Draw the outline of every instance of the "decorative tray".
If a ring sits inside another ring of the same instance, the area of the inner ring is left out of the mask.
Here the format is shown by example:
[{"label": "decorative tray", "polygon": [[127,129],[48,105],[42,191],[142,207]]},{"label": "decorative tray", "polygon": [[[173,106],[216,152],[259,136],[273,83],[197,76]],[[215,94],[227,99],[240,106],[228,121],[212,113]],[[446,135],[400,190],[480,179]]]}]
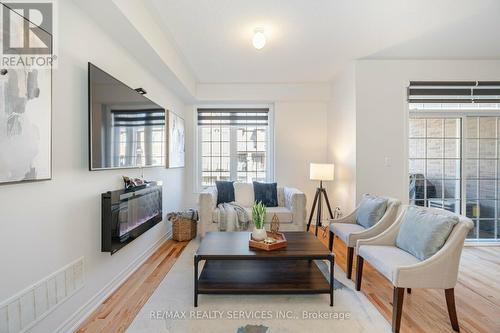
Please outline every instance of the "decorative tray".
[{"label": "decorative tray", "polygon": [[250,233],[249,247],[262,250],[269,251],[280,249],[288,246],[287,241],[283,233],[273,233],[269,231],[267,231],[267,239],[271,239],[275,240],[271,242],[267,241],[257,241],[252,238],[251,234]]}]

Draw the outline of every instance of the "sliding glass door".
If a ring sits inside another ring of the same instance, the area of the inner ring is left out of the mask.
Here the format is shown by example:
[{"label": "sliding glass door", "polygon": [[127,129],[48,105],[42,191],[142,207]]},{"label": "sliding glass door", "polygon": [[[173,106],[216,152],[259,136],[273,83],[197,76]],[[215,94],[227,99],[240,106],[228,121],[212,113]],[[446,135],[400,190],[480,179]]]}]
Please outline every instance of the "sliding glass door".
[{"label": "sliding glass door", "polygon": [[461,118],[411,118],[409,129],[409,165],[410,203],[421,206],[441,208],[460,213],[461,209],[461,151],[460,147],[461,131]]},{"label": "sliding glass door", "polygon": [[500,138],[498,134],[499,118],[490,116],[486,117],[466,117],[465,142],[465,166],[466,188],[465,195],[467,204],[466,207],[466,215],[474,220],[475,226],[469,237],[475,239],[499,239],[499,230],[498,226],[500,218],[499,203],[498,171],[499,165],[498,142]]},{"label": "sliding glass door", "polygon": [[469,240],[500,240],[500,180],[498,176],[500,165],[500,118],[491,116],[445,116],[444,112],[435,116],[422,116],[412,114],[409,120],[409,191],[410,203],[421,206],[441,208],[463,214],[471,218],[474,222],[475,227],[468,236]]}]

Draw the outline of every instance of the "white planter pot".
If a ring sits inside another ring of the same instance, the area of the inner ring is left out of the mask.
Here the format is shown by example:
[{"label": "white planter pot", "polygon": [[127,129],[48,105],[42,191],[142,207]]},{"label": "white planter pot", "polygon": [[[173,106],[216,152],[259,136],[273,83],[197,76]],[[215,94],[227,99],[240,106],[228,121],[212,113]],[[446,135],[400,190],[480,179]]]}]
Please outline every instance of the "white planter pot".
[{"label": "white planter pot", "polygon": [[257,241],[261,241],[265,239],[267,237],[267,233],[265,229],[266,228],[258,229],[254,227],[253,231],[252,232],[252,238]]}]

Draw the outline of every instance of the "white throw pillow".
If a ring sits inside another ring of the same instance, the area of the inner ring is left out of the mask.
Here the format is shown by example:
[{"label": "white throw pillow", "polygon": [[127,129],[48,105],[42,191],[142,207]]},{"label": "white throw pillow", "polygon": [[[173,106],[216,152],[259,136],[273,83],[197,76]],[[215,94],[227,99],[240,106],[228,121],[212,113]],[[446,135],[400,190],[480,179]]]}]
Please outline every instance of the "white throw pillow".
[{"label": "white throw pillow", "polygon": [[244,207],[249,207],[253,206],[254,202],[254,193],[253,184],[243,183],[236,183],[236,181],[233,185],[234,187],[235,197],[235,201]]}]

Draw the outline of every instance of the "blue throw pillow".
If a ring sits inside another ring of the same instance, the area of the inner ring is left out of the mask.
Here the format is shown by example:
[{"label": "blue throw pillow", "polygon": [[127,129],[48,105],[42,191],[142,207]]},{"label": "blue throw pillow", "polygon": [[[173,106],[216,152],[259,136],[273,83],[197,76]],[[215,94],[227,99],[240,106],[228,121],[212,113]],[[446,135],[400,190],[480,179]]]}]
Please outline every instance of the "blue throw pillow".
[{"label": "blue throw pillow", "polygon": [[366,228],[369,228],[376,224],[384,215],[387,208],[387,199],[368,195],[365,195],[361,201],[356,216],[357,225],[358,224]]},{"label": "blue throw pillow", "polygon": [[216,181],[217,193],[217,206],[221,203],[229,203],[235,201],[235,195],[234,190],[233,181]]},{"label": "blue throw pillow", "polygon": [[267,183],[253,182],[254,196],[255,202],[261,202],[267,207],[278,207],[277,188],[277,183]]},{"label": "blue throw pillow", "polygon": [[409,207],[404,216],[396,241],[396,246],[422,260],[429,258],[441,249],[454,227],[458,222],[458,217],[441,214],[415,207]]}]

